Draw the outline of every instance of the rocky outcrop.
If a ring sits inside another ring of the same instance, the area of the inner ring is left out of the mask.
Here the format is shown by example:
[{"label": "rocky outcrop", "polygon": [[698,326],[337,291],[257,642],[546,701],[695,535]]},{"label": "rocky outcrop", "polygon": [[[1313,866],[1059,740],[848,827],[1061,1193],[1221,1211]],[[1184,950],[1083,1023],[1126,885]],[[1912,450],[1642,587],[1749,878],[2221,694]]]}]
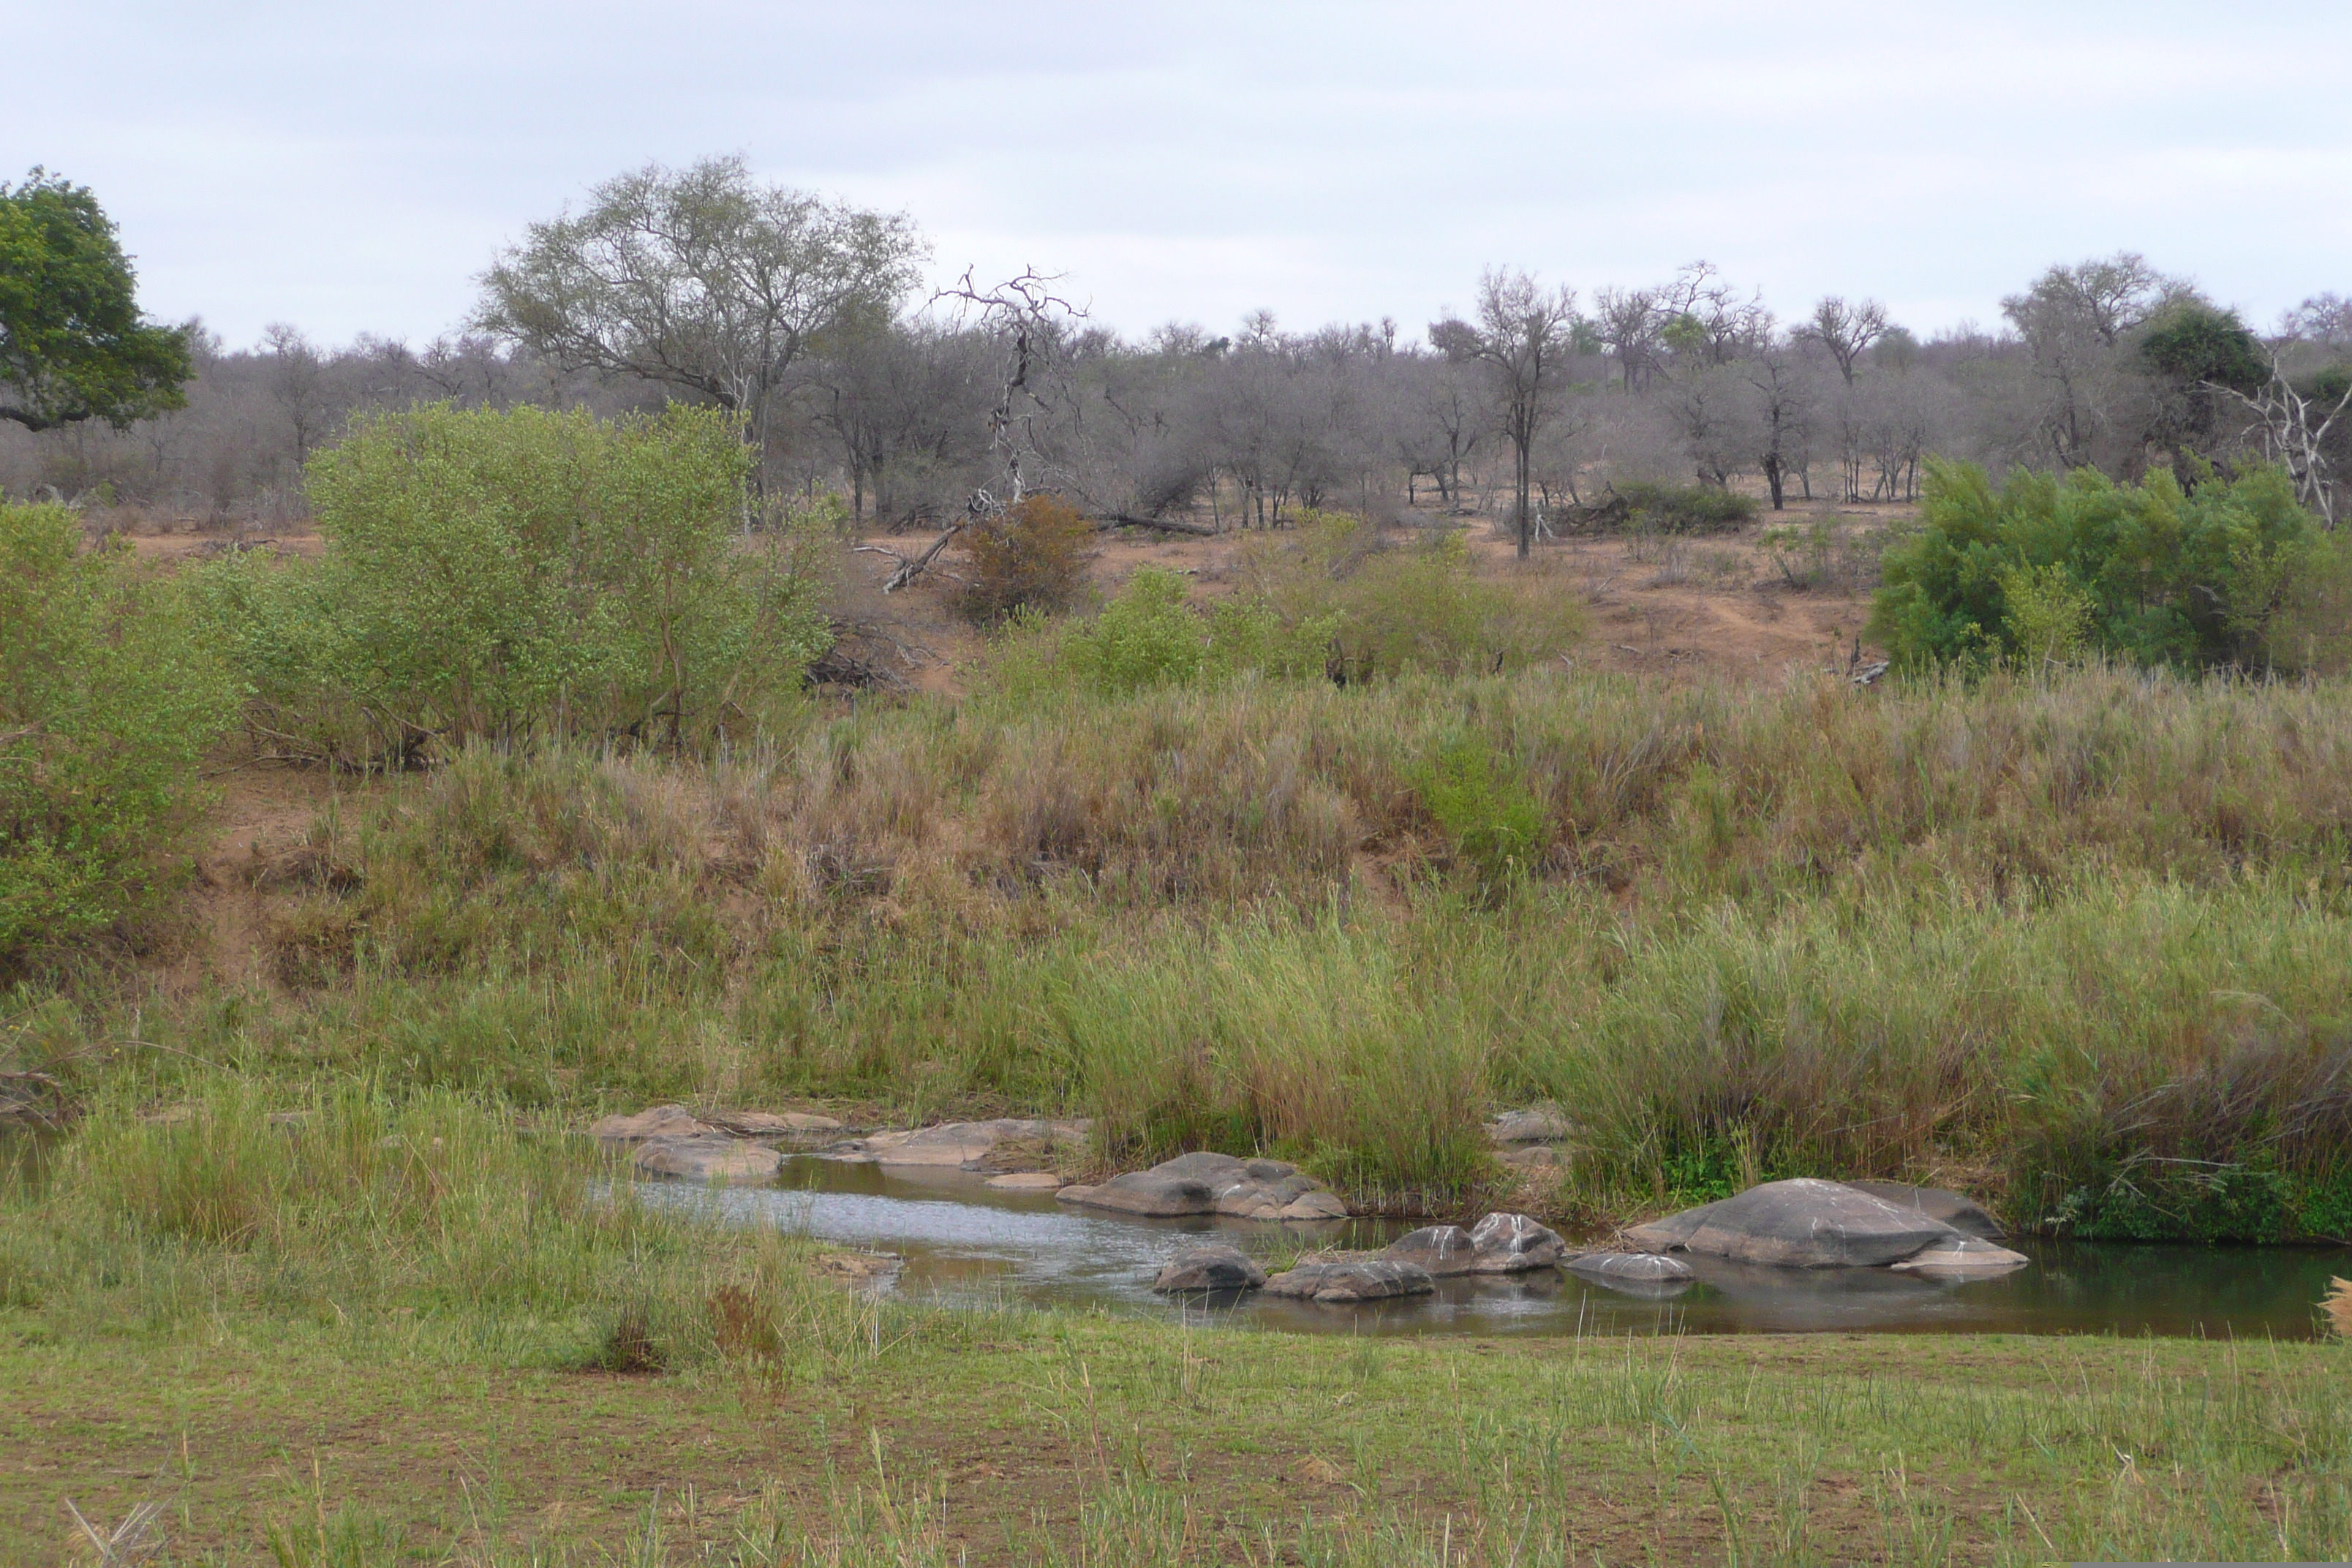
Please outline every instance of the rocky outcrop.
[{"label": "rocky outcrop", "polygon": [[776,1150],[717,1131],[687,1136],[652,1138],[639,1144],[631,1161],[639,1173],[702,1183],[754,1184],[772,1180],[783,1158]]},{"label": "rocky outcrop", "polygon": [[649,1108],[634,1115],[609,1115],[593,1123],[588,1131],[600,1143],[609,1148],[631,1147],[655,1138],[691,1137],[713,1133],[719,1130],[698,1119],[683,1105],[668,1104]]},{"label": "rocky outcrop", "polygon": [[993,1175],[983,1184],[992,1190],[1030,1193],[1055,1193],[1066,1184],[1058,1173],[1051,1172],[1020,1172]]},{"label": "rocky outcrop", "polygon": [[1973,1237],[1989,1241],[2000,1241],[2007,1233],[1995,1215],[1967,1196],[1948,1190],[1874,1180],[1856,1180],[1843,1184],[1880,1198],[1899,1208],[1911,1210]]},{"label": "rocky outcrop", "polygon": [[1328,1262],[1304,1263],[1267,1279],[1263,1289],[1269,1296],[1309,1300],[1325,1304],[1342,1304],[1430,1293],[1436,1286],[1429,1271],[1412,1263],[1387,1258],[1374,1257]]},{"label": "rocky outcrop", "polygon": [[1571,1272],[1606,1283],[1633,1283],[1645,1285],[1688,1281],[1695,1278],[1694,1270],[1685,1262],[1664,1255],[1601,1251],[1582,1253],[1566,1259],[1562,1266]]},{"label": "rocky outcrop", "polygon": [[1144,1171],[1122,1173],[1100,1184],[1064,1187],[1056,1196],[1064,1203],[1149,1217],[1178,1217],[1210,1214],[1261,1221],[1306,1221],[1344,1218],[1347,1208],[1335,1194],[1286,1163],[1202,1152],[1181,1155]]},{"label": "rocky outcrop", "polygon": [[1877,1267],[1895,1263],[1962,1234],[1944,1223],[1843,1184],[1804,1178],[1766,1183],[1733,1197],[1627,1230],[1626,1237],[1650,1252],[1683,1250],[1745,1262],[1795,1268]]},{"label": "rocky outcrop", "polygon": [[1056,1144],[1076,1145],[1084,1142],[1090,1123],[1082,1121],[996,1119],[985,1121],[944,1123],[919,1129],[880,1131],[826,1149],[827,1157],[890,1165],[979,1170],[1006,1142],[1033,1144],[1042,1155]]},{"label": "rocky outcrop", "polygon": [[1229,1246],[1213,1245],[1192,1247],[1173,1258],[1159,1271],[1150,1289],[1160,1293],[1246,1290],[1265,1287],[1268,1278],[1263,1267],[1238,1249]]},{"label": "rocky outcrop", "polygon": [[2030,1260],[2025,1255],[1972,1235],[1961,1235],[1936,1243],[1889,1267],[1895,1271],[1915,1273],[1924,1278],[1964,1279],[1998,1276],[2025,1266]]}]

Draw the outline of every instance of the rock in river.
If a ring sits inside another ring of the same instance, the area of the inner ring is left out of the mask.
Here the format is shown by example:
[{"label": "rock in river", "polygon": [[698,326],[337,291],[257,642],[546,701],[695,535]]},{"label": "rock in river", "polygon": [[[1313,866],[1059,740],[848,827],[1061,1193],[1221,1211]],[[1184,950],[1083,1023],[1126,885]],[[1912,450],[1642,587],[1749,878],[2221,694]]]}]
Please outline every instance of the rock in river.
[{"label": "rock in river", "polygon": [[980,1165],[1003,1143],[1018,1141],[1046,1146],[1058,1142],[1079,1142],[1087,1136],[1087,1122],[1014,1119],[994,1120],[945,1123],[919,1129],[883,1131],[848,1142],[828,1151],[829,1157],[891,1165],[968,1169]]},{"label": "rock in river", "polygon": [[1562,1266],[1572,1272],[1609,1283],[1627,1282],[1649,1284],[1691,1280],[1696,1275],[1687,1264],[1670,1257],[1655,1254],[1612,1252],[1588,1252],[1568,1258]]},{"label": "rock in river", "polygon": [[1213,1245],[1192,1247],[1175,1256],[1159,1272],[1150,1289],[1161,1293],[1254,1289],[1265,1286],[1268,1279],[1263,1268],[1237,1248],[1229,1246]]},{"label": "rock in river", "polygon": [[640,1145],[632,1159],[636,1169],[646,1173],[699,1182],[759,1183],[772,1180],[782,1162],[782,1155],[773,1149],[717,1132],[699,1135],[650,1139]]},{"label": "rock in river", "polygon": [[2005,1236],[2005,1229],[1992,1214],[1967,1196],[1946,1189],[1915,1186],[1898,1183],[1872,1180],[1858,1180],[1843,1184],[1879,1197],[1899,1208],[1915,1211],[1970,1236],[1996,1243]]},{"label": "rock in river", "polygon": [[1843,1184],[1805,1177],[1763,1184],[1733,1197],[1627,1230],[1628,1238],[1652,1252],[1680,1249],[1746,1262],[1799,1268],[1869,1267],[1889,1265],[1960,1235],[1948,1225]]},{"label": "rock in river", "polygon": [[656,1138],[688,1137],[711,1133],[718,1130],[699,1120],[683,1105],[668,1104],[650,1108],[634,1115],[609,1115],[590,1125],[589,1133],[607,1147],[627,1147]]},{"label": "rock in river", "polygon": [[2003,1274],[2026,1265],[2030,1260],[2025,1255],[1971,1235],[1961,1235],[1933,1244],[1919,1252],[1890,1266],[1894,1271],[1913,1272],[1924,1278],[1968,1279]]},{"label": "rock in river", "polygon": [[1422,1227],[1392,1241],[1379,1256],[1420,1267],[1433,1276],[1527,1272],[1554,1267],[1565,1254],[1565,1245],[1557,1234],[1524,1215],[1497,1213],[1486,1215],[1471,1230],[1451,1225]]},{"label": "rock in river", "polygon": [[1150,1217],[1171,1217],[1211,1214],[1256,1220],[1302,1221],[1344,1218],[1347,1211],[1338,1196],[1286,1163],[1202,1152],[1181,1155],[1142,1172],[1125,1173],[1100,1184],[1066,1187],[1056,1195],[1061,1202]]},{"label": "rock in river", "polygon": [[1377,1257],[1321,1263],[1303,1263],[1265,1281],[1266,1295],[1313,1300],[1324,1303],[1347,1303],[1429,1293],[1436,1288],[1429,1271],[1409,1262]]}]

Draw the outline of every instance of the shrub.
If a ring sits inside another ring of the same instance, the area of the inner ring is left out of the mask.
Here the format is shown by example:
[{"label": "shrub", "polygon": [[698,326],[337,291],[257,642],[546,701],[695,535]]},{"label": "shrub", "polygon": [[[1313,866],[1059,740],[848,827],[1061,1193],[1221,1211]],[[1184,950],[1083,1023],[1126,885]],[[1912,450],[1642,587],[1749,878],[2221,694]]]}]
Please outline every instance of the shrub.
[{"label": "shrub", "polygon": [[1546,845],[1549,826],[1546,814],[1517,769],[1477,735],[1459,734],[1445,738],[1413,775],[1423,806],[1446,834],[1455,854],[1490,891],[1529,871]]},{"label": "shrub", "polygon": [[1332,673],[1346,681],[1389,678],[1409,670],[1446,677],[1497,673],[1548,660],[1574,644],[1583,628],[1577,603],[1547,574],[1528,573],[1498,582],[1478,579],[1465,537],[1454,531],[1414,544],[1383,548],[1370,527],[1349,516],[1302,513],[1300,536],[1289,543],[1260,544],[1251,566],[1262,598],[1294,629],[1326,616],[1331,620]]},{"label": "shrub", "polygon": [[83,554],[79,518],[62,506],[0,506],[0,958],[110,922],[129,908],[194,819],[202,802],[196,762],[234,720],[237,691],[228,672],[196,646],[182,598],[166,585],[140,584],[127,572],[127,552],[111,548]]},{"label": "shrub", "polygon": [[1339,615],[1311,616],[1291,625],[1270,605],[1257,598],[1223,601],[1200,613],[1190,606],[1183,577],[1161,567],[1140,567],[1093,621],[1068,630],[1059,641],[1059,661],[1073,677],[1098,691],[1115,695],[1163,685],[1194,685],[1246,672],[1279,676],[1322,675],[1334,636],[1341,625]]},{"label": "shrub", "polygon": [[1059,496],[1042,491],[1030,494],[998,516],[980,520],[968,528],[958,542],[968,575],[959,598],[964,613],[983,623],[997,624],[1022,608],[1047,613],[1068,609],[1084,597],[1092,528],[1076,508]]},{"label": "shrub", "polygon": [[674,745],[740,724],[798,685],[801,672],[827,642],[803,529],[743,535],[747,456],[730,423],[714,413],[682,408],[605,425],[583,411],[458,411],[436,405],[362,421],[342,444],[312,458],[308,487],[328,552],[317,564],[231,557],[196,577],[210,628],[257,688],[256,722],[284,743],[351,763],[406,760],[425,746],[574,734],[659,738]]},{"label": "shrub", "polygon": [[2257,666],[2291,661],[2298,651],[2279,633],[2300,624],[2292,613],[2321,578],[2326,547],[2283,473],[2257,467],[2234,479],[2209,476],[2189,494],[2162,471],[2137,486],[2120,486],[2087,468],[2063,479],[2019,470],[1999,489],[1974,466],[1931,461],[1918,533],[1889,548],[1870,627],[1900,667],[1979,666],[2001,658],[2042,658],[2042,642],[2060,631],[2089,649],[2143,665]]},{"label": "shrub", "polygon": [[1712,533],[1735,531],[1754,518],[1759,506],[1752,498],[1718,487],[1696,485],[1677,487],[1644,481],[1630,481],[1612,487],[1622,509],[1619,515],[1622,528],[1675,533]]}]

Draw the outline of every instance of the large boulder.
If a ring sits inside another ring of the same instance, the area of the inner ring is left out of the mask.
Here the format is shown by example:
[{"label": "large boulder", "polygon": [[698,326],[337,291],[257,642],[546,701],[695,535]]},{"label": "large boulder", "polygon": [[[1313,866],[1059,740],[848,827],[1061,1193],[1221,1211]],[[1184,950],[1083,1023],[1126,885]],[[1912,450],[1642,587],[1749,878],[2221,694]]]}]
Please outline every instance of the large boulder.
[{"label": "large boulder", "polygon": [[1598,1251],[1582,1253],[1566,1259],[1563,1265],[1569,1271],[1606,1283],[1627,1282],[1643,1284],[1688,1281],[1695,1278],[1694,1270],[1685,1262],[1665,1255]]},{"label": "large boulder", "polygon": [[1679,1249],[1745,1262],[1799,1268],[1873,1267],[1891,1264],[1961,1235],[1951,1226],[1843,1184],[1805,1177],[1760,1184],[1733,1197],[1627,1231],[1628,1237],[1653,1252]]},{"label": "large boulder", "polygon": [[1151,1288],[1155,1292],[1165,1293],[1255,1289],[1266,1285],[1267,1276],[1262,1266],[1237,1248],[1229,1246],[1214,1245],[1192,1247],[1175,1256],[1158,1272]]},{"label": "large boulder", "polygon": [[1565,1258],[1568,1246],[1559,1235],[1524,1214],[1500,1212],[1486,1214],[1468,1234],[1478,1260],[1473,1272],[1490,1273],[1525,1272],[1554,1267]]},{"label": "large boulder", "polygon": [[1336,1194],[1286,1163],[1201,1152],[1181,1155],[1145,1171],[1125,1173],[1099,1184],[1065,1187],[1056,1194],[1060,1202],[1149,1217],[1175,1217],[1213,1214],[1252,1220],[1304,1221],[1345,1218],[1347,1209]]},{"label": "large boulder", "polygon": [[607,1148],[631,1147],[651,1139],[689,1137],[711,1133],[718,1130],[698,1119],[683,1105],[668,1104],[650,1108],[633,1115],[608,1115],[593,1123],[587,1131]]},{"label": "large boulder", "polygon": [[1381,1250],[1381,1258],[1413,1264],[1434,1277],[1473,1273],[1477,1256],[1468,1230],[1452,1224],[1421,1227],[1396,1238]]},{"label": "large boulder", "polygon": [[1949,1190],[1875,1180],[1856,1180],[1843,1184],[1877,1196],[1899,1208],[1912,1210],[1975,1237],[1998,1242],[2006,1235],[2005,1229],[1992,1214],[1967,1196]]},{"label": "large boulder", "polygon": [[1434,1279],[1427,1270],[1408,1261],[1376,1257],[1328,1262],[1304,1263],[1267,1279],[1264,1288],[1266,1295],[1310,1300],[1323,1303],[1349,1303],[1428,1293],[1435,1289]]},{"label": "large boulder", "polygon": [[2025,1255],[1972,1235],[1962,1235],[1934,1243],[1916,1253],[1889,1266],[1895,1271],[1914,1273],[1928,1279],[1974,1279],[2005,1274],[2026,1265],[2030,1260]]},{"label": "large boulder", "polygon": [[651,1139],[640,1144],[631,1159],[635,1168],[644,1173],[704,1183],[754,1184],[772,1180],[783,1157],[773,1148],[714,1132],[690,1136]]}]

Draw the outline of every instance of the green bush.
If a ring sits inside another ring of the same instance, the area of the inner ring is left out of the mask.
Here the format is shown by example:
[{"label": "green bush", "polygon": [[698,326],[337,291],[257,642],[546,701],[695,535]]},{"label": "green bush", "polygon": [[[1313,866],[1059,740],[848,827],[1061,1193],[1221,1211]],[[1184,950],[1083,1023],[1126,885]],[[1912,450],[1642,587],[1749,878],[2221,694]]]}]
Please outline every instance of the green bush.
[{"label": "green bush", "polygon": [[1997,489],[1977,467],[1930,460],[1919,531],[1889,548],[1870,627],[1900,668],[1969,667],[2011,659],[2042,660],[2055,643],[2147,665],[2193,667],[2296,665],[2317,649],[2308,611],[2336,554],[2277,470],[2255,468],[2234,479],[2213,475],[2185,493],[2168,473],[2154,473],[2140,486],[2120,486],[2087,468],[2063,479],[2020,470]]},{"label": "green bush", "polygon": [[196,646],[182,598],[166,585],[142,584],[130,574],[125,550],[80,551],[80,521],[63,507],[0,505],[0,958],[111,922],[129,908],[194,819],[202,801],[196,762],[234,720],[238,691],[227,670]]},{"label": "green bush", "polygon": [[1454,531],[1407,545],[1385,547],[1370,527],[1350,517],[1308,511],[1291,542],[1259,544],[1251,566],[1260,598],[1294,628],[1328,616],[1333,622],[1331,669],[1341,680],[1388,679],[1410,670],[1444,678],[1497,673],[1547,661],[1574,645],[1582,633],[1582,615],[1574,597],[1546,574],[1531,573],[1499,581],[1479,579],[1465,537]]},{"label": "green bush", "polygon": [[1543,807],[1517,769],[1477,735],[1459,734],[1444,739],[1413,776],[1424,807],[1447,836],[1456,858],[1473,870],[1484,886],[1492,890],[1529,873],[1549,837],[1549,824]]},{"label": "green bush", "polygon": [[1091,622],[1069,629],[1060,643],[1059,659],[1070,673],[1097,691],[1115,695],[1159,686],[1196,684],[1245,673],[1279,676],[1322,675],[1334,634],[1341,626],[1339,615],[1311,616],[1291,625],[1270,605],[1256,599],[1225,600],[1197,612],[1187,604],[1187,586],[1181,575],[1160,567],[1142,566]]},{"label": "green bush", "polygon": [[803,528],[745,534],[747,455],[728,419],[686,407],[605,425],[582,411],[460,411],[435,405],[361,421],[343,443],[313,458],[307,482],[327,552],[318,563],[233,557],[196,574],[209,629],[256,687],[255,721],[273,742],[352,764],[404,762],[425,748],[560,735],[625,736],[679,743],[748,725],[798,681],[827,640]]},{"label": "green bush", "polygon": [[1705,485],[1673,486],[1643,481],[1630,481],[1612,487],[1622,508],[1621,525],[1630,530],[1680,533],[1716,533],[1734,531],[1753,519],[1759,508],[1755,499],[1725,489]]}]

